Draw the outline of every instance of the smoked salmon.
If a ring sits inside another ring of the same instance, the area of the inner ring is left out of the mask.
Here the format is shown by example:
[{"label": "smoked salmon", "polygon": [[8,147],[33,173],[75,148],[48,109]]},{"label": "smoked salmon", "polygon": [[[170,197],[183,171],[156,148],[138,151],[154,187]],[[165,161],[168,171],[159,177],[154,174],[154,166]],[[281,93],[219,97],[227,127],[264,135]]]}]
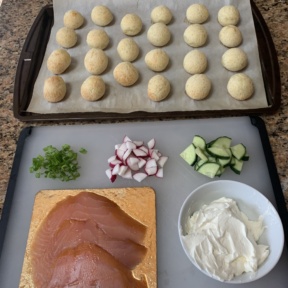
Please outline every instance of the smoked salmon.
[{"label": "smoked salmon", "polygon": [[[54,249],[51,256],[59,254],[59,252],[65,249],[76,246],[84,242],[96,244],[108,252],[120,262],[127,267],[132,270],[137,264],[139,264],[144,257],[146,253],[147,248],[129,239],[119,239],[111,237],[110,235],[106,233],[100,228],[97,225],[94,221],[89,220],[85,221],[71,220],[64,220],[63,223],[58,229],[53,236],[53,242]],[[73,235],[78,235],[75,237],[71,237],[71,233]]]},{"label": "smoked salmon", "polygon": [[55,260],[51,279],[47,287],[50,288],[69,287],[86,288],[93,287],[116,288],[142,288],[147,287],[145,280],[138,280],[133,277],[131,270],[127,269],[108,253],[97,245],[83,243],[74,248],[63,250]]},{"label": "smoked salmon", "polygon": [[147,227],[126,214],[117,204],[105,197],[89,192],[82,192],[74,196],[70,196],[56,204],[41,224],[36,233],[31,246],[31,255],[32,277],[36,287],[105,287],[147,287],[146,282],[134,278],[131,270],[144,259],[147,249],[143,244]]}]

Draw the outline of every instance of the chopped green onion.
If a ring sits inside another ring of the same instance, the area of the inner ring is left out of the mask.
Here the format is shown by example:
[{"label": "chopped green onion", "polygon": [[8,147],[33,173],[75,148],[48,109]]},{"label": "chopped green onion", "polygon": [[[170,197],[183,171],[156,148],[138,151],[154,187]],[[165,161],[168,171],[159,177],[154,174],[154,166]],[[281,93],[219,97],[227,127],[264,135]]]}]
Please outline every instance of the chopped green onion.
[{"label": "chopped green onion", "polygon": [[[29,169],[30,173],[35,173],[35,177],[39,179],[42,175],[46,178],[56,179],[60,179],[62,181],[68,181],[77,179],[81,174],[77,171],[80,167],[77,160],[78,156],[76,152],[74,152],[68,144],[63,144],[61,151],[51,145],[48,146],[42,149],[45,153],[45,156],[40,155],[32,159],[32,165]],[[83,154],[87,154],[87,149],[82,148],[78,151]]]},{"label": "chopped green onion", "polygon": [[84,148],[80,148],[79,152],[83,154],[87,154],[87,150]]}]

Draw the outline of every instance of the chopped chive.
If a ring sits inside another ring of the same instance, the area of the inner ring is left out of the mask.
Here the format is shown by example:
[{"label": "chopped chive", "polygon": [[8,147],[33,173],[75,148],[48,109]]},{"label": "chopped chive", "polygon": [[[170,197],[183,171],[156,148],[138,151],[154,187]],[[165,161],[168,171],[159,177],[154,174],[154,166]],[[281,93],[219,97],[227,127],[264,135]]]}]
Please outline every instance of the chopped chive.
[{"label": "chopped chive", "polygon": [[[29,169],[30,173],[35,173],[35,177],[39,179],[42,175],[46,178],[56,179],[60,179],[62,181],[68,181],[77,179],[81,175],[78,171],[80,167],[77,160],[78,156],[76,152],[74,152],[68,144],[63,144],[61,151],[51,145],[49,145],[42,150],[45,152],[45,156],[39,155],[32,159],[32,165]],[[81,148],[79,152],[83,154],[87,154],[87,149]]]}]

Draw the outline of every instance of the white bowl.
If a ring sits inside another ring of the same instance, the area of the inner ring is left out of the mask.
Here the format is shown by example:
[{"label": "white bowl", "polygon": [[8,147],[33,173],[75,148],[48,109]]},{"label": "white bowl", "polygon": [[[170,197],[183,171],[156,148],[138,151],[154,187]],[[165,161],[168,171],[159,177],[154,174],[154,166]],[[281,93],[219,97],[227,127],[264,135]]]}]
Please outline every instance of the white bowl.
[{"label": "white bowl", "polygon": [[282,223],[278,214],[275,208],[265,196],[253,188],[245,184],[239,182],[226,180],[220,180],[207,183],[194,190],[185,200],[181,208],[178,221],[178,230],[181,243],[184,250],[187,256],[196,267],[205,274],[217,280],[221,281],[216,277],[201,269],[190,255],[185,243],[183,240],[183,236],[187,234],[185,230],[185,226],[189,217],[195,212],[201,208],[204,204],[208,204],[222,197],[233,198],[237,203],[239,209],[247,215],[250,220],[257,220],[261,214],[262,216],[265,229],[258,242],[261,244],[268,245],[270,253],[265,261],[261,265],[256,273],[248,272],[236,277],[229,281],[224,281],[232,284],[245,283],[254,281],[262,277],[271,271],[277,263],[281,256],[284,244],[284,233]]}]

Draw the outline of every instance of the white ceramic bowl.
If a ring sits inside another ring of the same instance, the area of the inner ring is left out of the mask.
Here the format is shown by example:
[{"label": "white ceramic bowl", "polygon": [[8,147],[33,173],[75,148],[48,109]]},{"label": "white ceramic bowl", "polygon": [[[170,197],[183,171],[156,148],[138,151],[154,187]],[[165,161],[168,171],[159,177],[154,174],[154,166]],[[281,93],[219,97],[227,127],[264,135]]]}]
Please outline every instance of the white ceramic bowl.
[{"label": "white ceramic bowl", "polygon": [[189,217],[196,211],[200,209],[204,204],[208,204],[222,197],[232,198],[237,202],[239,209],[247,215],[250,220],[257,220],[261,214],[262,216],[265,229],[258,242],[258,243],[270,246],[269,247],[270,253],[265,261],[261,265],[256,273],[245,273],[230,280],[225,282],[233,284],[252,282],[262,277],[271,271],[277,263],[281,256],[284,244],[284,235],[282,223],[278,214],[275,208],[265,196],[253,188],[245,184],[239,182],[226,180],[220,180],[207,183],[194,190],[185,200],[181,208],[178,221],[178,228],[180,240],[183,248],[187,256],[194,265],[201,271],[214,279],[219,280],[218,278],[214,277],[207,272],[201,269],[190,255],[183,239],[183,234],[186,235],[185,226]]}]

